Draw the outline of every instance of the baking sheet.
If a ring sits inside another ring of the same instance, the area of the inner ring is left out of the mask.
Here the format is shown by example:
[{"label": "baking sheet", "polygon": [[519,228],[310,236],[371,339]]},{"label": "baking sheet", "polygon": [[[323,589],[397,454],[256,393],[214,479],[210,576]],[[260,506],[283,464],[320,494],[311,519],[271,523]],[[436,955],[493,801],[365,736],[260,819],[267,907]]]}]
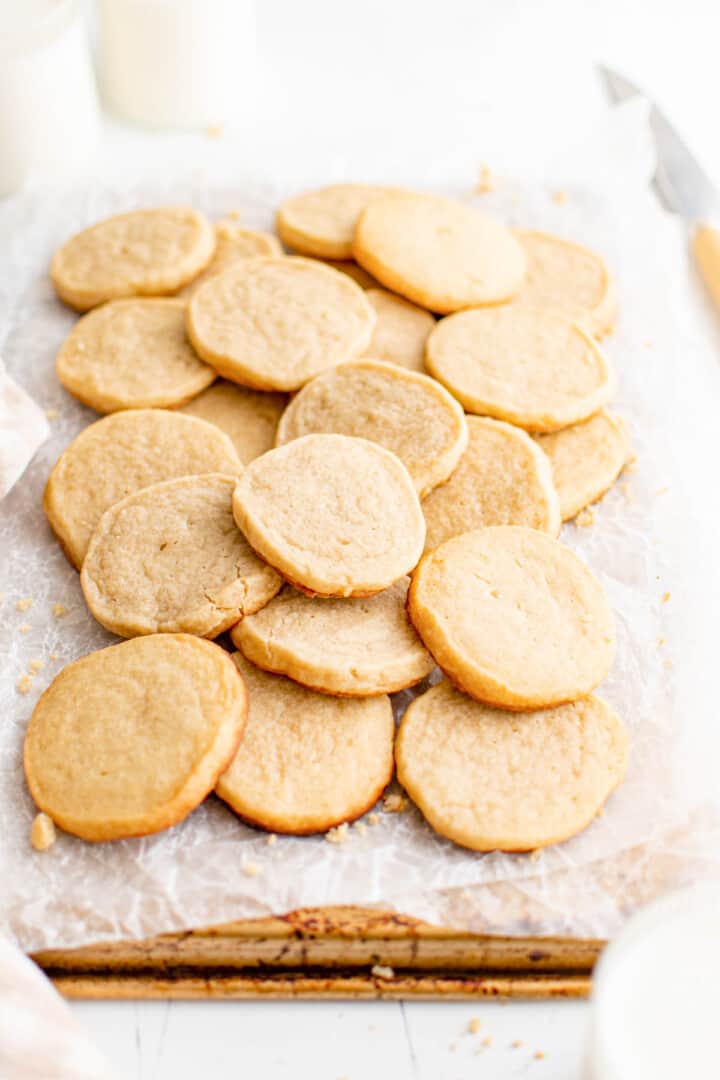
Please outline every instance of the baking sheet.
[{"label": "baking sheet", "polygon": [[[50,412],[52,435],[0,511],[0,927],[27,950],[139,936],[315,905],[346,903],[391,906],[411,915],[479,932],[611,935],[629,910],[672,882],[717,872],[720,836],[707,761],[714,724],[703,689],[711,668],[713,602],[720,594],[710,538],[719,519],[713,463],[718,341],[695,282],[688,278],[683,235],[645,190],[649,163],[642,117],[638,115],[588,150],[581,170],[577,158],[559,151],[555,177],[567,179],[562,191],[535,178],[505,177],[492,194],[473,193],[475,169],[444,189],[517,223],[559,233],[602,251],[618,281],[622,320],[606,348],[620,375],[615,409],[628,421],[637,462],[595,510],[592,527],[565,526],[562,538],[587,560],[606,588],[617,616],[618,658],[601,692],[624,718],[633,739],[628,777],[596,821],[577,838],[536,855],[471,854],[435,836],[414,808],[400,814],[383,813],[364,833],[351,828],[344,844],[330,844],[323,838],[279,838],[272,847],[212,796],[179,826],[153,837],[94,846],[63,834],[48,854],[33,853],[28,840],[34,809],[24,784],[21,759],[23,733],[37,696],[64,664],[114,640],[86,611],[76,572],[68,565],[44,519],[40,500],[47,475],[59,452],[95,415],[66,394],[54,377],[54,354],[76,318],[56,301],[45,272],[51,252],[66,236],[101,217],[137,206],[187,201],[215,216],[237,209],[249,227],[270,227],[274,207],[293,187],[247,179],[236,185],[199,181],[27,193],[0,207],[0,350],[11,374]],[[34,659],[44,663],[27,694],[18,693],[17,684]],[[57,603],[68,609],[60,618],[52,614]],[[398,712],[409,696],[397,695]]]}]

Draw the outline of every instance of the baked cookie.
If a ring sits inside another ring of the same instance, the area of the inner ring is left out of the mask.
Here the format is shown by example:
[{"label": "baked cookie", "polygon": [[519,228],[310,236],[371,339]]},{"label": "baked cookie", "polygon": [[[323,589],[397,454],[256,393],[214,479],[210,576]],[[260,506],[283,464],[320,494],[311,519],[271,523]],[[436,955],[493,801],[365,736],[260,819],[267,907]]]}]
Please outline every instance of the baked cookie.
[{"label": "baked cookie", "polygon": [[56,362],[57,377],[68,391],[85,404],[104,414],[124,409],[179,406],[183,404],[210,385],[217,374],[196,355],[185,334],[186,304],[180,300],[160,298],[142,299],[135,298],[109,302],[83,316],[76,324],[59,350]]},{"label": "baked cookie", "polygon": [[537,442],[550,460],[554,482],[560,501],[560,508],[563,520],[571,519],[585,507],[599,499],[612,485],[626,463],[629,450],[625,427],[619,419],[602,410],[587,420],[554,433],[535,437]]},{"label": "baked cookie", "polygon": [[356,819],[373,806],[392,777],[394,724],[390,699],[384,695],[352,700],[316,693],[280,676],[265,673],[235,653],[233,657],[247,686],[249,702],[248,720],[242,743],[232,763],[218,781],[215,791],[245,821],[273,832],[299,835],[323,832],[339,824]]},{"label": "baked cookie", "polygon": [[467,426],[462,408],[444,388],[427,376],[401,369],[395,365],[367,359],[341,365],[315,377],[289,403],[279,423],[276,441],[280,446],[306,434],[335,433],[360,437],[380,444],[397,455],[406,467],[421,497],[448,477],[457,465],[467,444]]},{"label": "baked cookie", "polygon": [[43,505],[47,518],[71,563],[79,570],[85,556],[91,536],[105,510],[124,497],[151,484],[181,476],[215,472],[233,475],[240,474],[242,467],[230,439],[216,427],[196,418],[159,409],[155,410],[131,410],[112,414],[86,427],[62,453],[51,472],[45,489]]},{"label": "baked cookie", "polygon": [[526,259],[522,246],[504,226],[473,208],[435,195],[406,193],[377,199],[361,214],[355,234],[353,252],[355,259],[387,288],[432,311],[444,313],[484,304],[494,304],[511,299],[519,290],[525,273]]},{"label": "baked cookie", "polygon": [[427,339],[436,322],[429,312],[384,289],[369,288],[366,295],[375,311],[377,319],[372,339],[367,351],[368,356],[425,374],[424,356]]},{"label": "baked cookie", "polygon": [[276,227],[281,240],[290,248],[304,255],[340,260],[350,260],[353,255],[353,237],[359,216],[372,200],[387,193],[386,188],[360,184],[339,184],[299,194],[285,201],[278,210],[276,216]]},{"label": "baked cookie", "polygon": [[573,551],[540,531],[513,526],[488,527],[452,538],[424,557],[413,575],[408,598],[408,610],[414,626],[438,664],[459,688],[481,701],[515,711],[542,708],[574,700],[595,688],[606,677],[614,657],[614,619],[602,586]]},{"label": "baked cookie", "polygon": [[198,354],[230,380],[261,390],[297,390],[317,373],[363,354],[371,339],[376,317],[362,289],[348,277],[314,260],[286,257],[249,259],[204,283],[191,298],[188,313],[188,334]]},{"label": "baked cookie", "polygon": [[305,686],[324,693],[360,697],[393,692],[412,686],[430,674],[434,662],[419,640],[407,617],[405,605],[409,581],[403,578],[387,589],[368,598],[343,599],[311,598],[288,586],[261,611],[242,620],[232,630],[233,642],[249,660],[265,670],[285,675]]},{"label": "baked cookie", "polygon": [[232,267],[245,259],[260,256],[279,256],[283,254],[282,248],[276,237],[268,233],[243,228],[236,221],[223,219],[215,223],[214,227],[216,242],[215,252],[209,265],[194,280],[184,287],[180,295],[188,299],[202,283]]},{"label": "baked cookie", "polygon": [[254,549],[286,579],[308,593],[329,596],[369,596],[386,588],[413,569],[422,552],[426,532],[420,504],[408,471],[395,455],[375,443],[339,434],[307,435],[269,452],[249,464],[235,489],[233,501],[234,518]]},{"label": "baked cookie", "polygon": [[99,841],[152,834],[178,823],[205,798],[233,757],[242,734],[248,707],[243,681],[227,653],[214,644],[188,635],[153,635],[118,644],[90,654],[64,668],[40,697],[28,726],[24,748],[24,768],[30,792],[38,807],[64,830],[86,840]]},{"label": "baked cookie", "polygon": [[274,447],[278,423],[287,402],[286,395],[252,390],[221,379],[181,408],[184,414],[198,417],[217,426],[229,436],[241,461],[245,464]]},{"label": "baked cookie", "polygon": [[515,302],[530,306],[553,309],[581,323],[587,331],[598,338],[612,331],[617,309],[615,288],[604,261],[596,254],[581,246],[552,235],[530,230],[515,229],[515,234],[525,250],[527,258],[527,274]]},{"label": "baked cookie", "polygon": [[424,693],[410,705],[401,723],[395,747],[398,780],[436,831],[464,847],[481,851],[527,851],[566,840],[587,826],[625,775],[629,740],[619,717],[599,698],[592,695],[559,707],[530,712],[518,718],[474,701],[444,682]]},{"label": "baked cookie", "polygon": [[448,481],[431,492],[422,504],[427,530],[425,551],[429,551],[454,536],[486,526],[515,525],[538,529],[557,537],[561,524],[559,500],[553,484],[552,472],[547,460],[531,437],[521,429],[494,419],[468,416],[469,442],[459,464]]},{"label": "baked cookie", "polygon": [[366,290],[370,288],[378,288],[379,284],[367,271],[352,259],[341,260],[329,259],[323,259],[324,264],[350,276],[356,283]]},{"label": "baked cookie", "polygon": [[232,495],[237,477],[214,474],[178,478],[145,487],[111,506],[99,520],[82,566],[81,584],[90,613],[108,630],[125,637],[162,632],[185,633],[214,638],[246,615],[259,611],[280,590],[281,578],[257,557],[235,525],[232,512]]},{"label": "baked cookie", "polygon": [[428,339],[426,365],[431,374],[446,386],[469,412],[492,416],[535,432],[554,431],[587,418],[606,404],[614,392],[615,380],[608,362],[593,338],[576,323],[551,311],[513,305],[496,308],[461,312],[439,322]]},{"label": "baked cookie", "polygon": [[56,292],[65,303],[79,311],[85,311],[108,300],[137,296],[154,296],[172,294],[196,277],[209,263],[215,250],[215,235],[211,224],[203,214],[191,208],[166,207],[149,210],[139,210],[106,219],[71,237],[55,254],[52,260],[50,274]]}]

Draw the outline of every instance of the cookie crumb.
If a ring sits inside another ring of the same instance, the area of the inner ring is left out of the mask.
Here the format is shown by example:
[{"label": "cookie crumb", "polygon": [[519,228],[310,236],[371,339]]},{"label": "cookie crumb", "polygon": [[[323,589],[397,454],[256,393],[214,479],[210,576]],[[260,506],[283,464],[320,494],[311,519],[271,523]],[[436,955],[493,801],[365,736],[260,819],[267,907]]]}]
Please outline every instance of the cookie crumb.
[{"label": "cookie crumb", "polygon": [[537,1060],[543,1060],[546,1056],[545,1052],[541,1050],[536,1050],[532,1056]]},{"label": "cookie crumb", "polygon": [[403,796],[398,793],[392,793],[387,795],[383,798],[382,807],[384,813],[400,813],[406,810],[408,806],[408,800]]},{"label": "cookie crumb", "polygon": [[511,1048],[515,1049],[520,1048],[524,1046],[524,1041],[519,1039],[515,1039],[511,1044]]},{"label": "cookie crumb", "polygon": [[41,852],[48,850],[56,840],[56,831],[54,822],[46,813],[40,812],[34,817],[31,828],[31,844],[34,849]]},{"label": "cookie crumb", "polygon": [[653,348],[654,344],[655,343],[651,340],[646,340],[644,343],[644,348],[649,349]]},{"label": "cookie crumb", "polygon": [[367,826],[361,821],[360,821],[355,824],[354,828],[358,833],[360,835],[365,835],[367,830]]},{"label": "cookie crumb", "polygon": [[481,194],[490,192],[496,189],[497,185],[497,181],[487,164],[483,163],[481,167],[477,184],[474,191]]},{"label": "cookie crumb", "polygon": [[24,694],[30,693],[33,683],[33,676],[28,674],[24,674],[17,679],[16,688],[17,692]]},{"label": "cookie crumb", "polygon": [[67,613],[68,609],[64,604],[60,603],[55,603],[52,609],[52,613],[54,617],[59,618],[63,616]]},{"label": "cookie crumb", "polygon": [[371,969],[371,974],[374,976],[379,978],[390,979],[394,978],[395,974],[393,967],[382,965],[374,965]]},{"label": "cookie crumb", "polygon": [[262,875],[262,867],[258,864],[252,861],[248,861],[243,864],[242,869],[246,876],[255,877]]},{"label": "cookie crumb", "polygon": [[467,1028],[467,1032],[474,1035],[478,1033],[481,1027],[481,1022],[479,1018],[472,1018],[468,1023]]},{"label": "cookie crumb", "polygon": [[238,221],[242,219],[242,212],[237,209],[230,209],[225,216],[235,221]]},{"label": "cookie crumb", "polygon": [[670,489],[670,485],[666,485],[656,490],[656,496],[661,496],[667,493]]},{"label": "cookie crumb", "polygon": [[663,661],[665,668],[669,669],[673,667],[673,663],[672,659],[668,658]]},{"label": "cookie crumb", "polygon": [[492,1036],[488,1035],[482,1040],[481,1045],[486,1048],[491,1046],[493,1041]]},{"label": "cookie crumb", "polygon": [[667,603],[670,599],[671,598],[671,594],[668,590],[663,594],[662,598],[662,602],[663,604]]},{"label": "cookie crumb", "polygon": [[593,508],[587,507],[578,514],[575,519],[575,524],[583,528],[591,527],[595,522],[595,513]]},{"label": "cookie crumb", "polygon": [[46,419],[51,420],[56,419],[59,414],[58,409],[54,408],[49,408],[45,410]]},{"label": "cookie crumb", "polygon": [[210,124],[207,129],[207,134],[209,138],[214,139],[219,139],[223,135],[224,127],[222,124]]},{"label": "cookie crumb", "polygon": [[377,825],[380,820],[379,815],[375,812],[369,814],[368,819],[368,825],[372,827]]},{"label": "cookie crumb", "polygon": [[55,652],[51,652],[49,655],[49,660],[54,661],[58,659],[58,654]]},{"label": "cookie crumb", "polygon": [[15,607],[18,612],[25,612],[31,608],[33,604],[33,600],[30,596],[17,601]]},{"label": "cookie crumb", "polygon": [[267,834],[266,841],[267,845],[270,846],[274,845],[277,841],[277,835],[273,833]]},{"label": "cookie crumb", "polygon": [[658,647],[662,648],[665,644],[665,637],[661,635],[658,639],[657,643]]},{"label": "cookie crumb", "polygon": [[19,626],[19,631],[23,634],[27,634],[30,632],[31,628],[30,624],[24,623]]},{"label": "cookie crumb", "polygon": [[28,664],[28,674],[36,674],[44,668],[45,664],[44,660],[37,658],[39,659],[31,659]]},{"label": "cookie crumb", "polygon": [[563,190],[557,190],[551,193],[551,198],[553,203],[560,206],[566,204],[568,197],[567,192]]},{"label": "cookie crumb", "polygon": [[344,843],[347,839],[348,831],[348,823],[342,823],[341,825],[329,829],[325,834],[325,838],[329,843],[340,844]]}]

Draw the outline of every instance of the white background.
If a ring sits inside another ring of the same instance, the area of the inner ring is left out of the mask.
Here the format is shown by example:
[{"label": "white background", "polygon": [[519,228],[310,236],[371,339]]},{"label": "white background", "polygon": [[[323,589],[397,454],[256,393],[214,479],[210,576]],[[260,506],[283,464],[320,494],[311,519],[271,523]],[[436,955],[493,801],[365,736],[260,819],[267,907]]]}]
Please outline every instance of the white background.
[{"label": "white background", "polygon": [[[670,115],[713,176],[720,181],[720,140],[717,136],[717,103],[720,98],[720,9],[716,2],[652,0],[417,0],[413,3],[384,0],[259,0],[258,70],[249,77],[239,132],[212,140],[205,135],[159,136],[107,123],[96,163],[97,173],[137,173],[191,167],[210,172],[220,163],[235,162],[239,174],[292,159],[297,170],[312,175],[319,160],[330,178],[352,171],[362,180],[364,154],[376,161],[378,147],[387,152],[388,169],[425,168],[430,176],[447,160],[466,162],[470,181],[481,165],[530,158],[550,132],[590,127],[605,105],[592,63],[602,59],[642,84]],[[326,1080],[392,1076],[396,1080],[453,1080],[534,1076],[555,1080],[580,1079],[587,1006],[581,1003],[499,1004],[137,1003],[81,1003],[73,1008],[121,1075],[137,1080],[180,1080],[204,1074],[218,1080],[244,1075],[271,1080],[292,1076]],[[482,1021],[478,1035],[462,1034],[470,1018]]]}]

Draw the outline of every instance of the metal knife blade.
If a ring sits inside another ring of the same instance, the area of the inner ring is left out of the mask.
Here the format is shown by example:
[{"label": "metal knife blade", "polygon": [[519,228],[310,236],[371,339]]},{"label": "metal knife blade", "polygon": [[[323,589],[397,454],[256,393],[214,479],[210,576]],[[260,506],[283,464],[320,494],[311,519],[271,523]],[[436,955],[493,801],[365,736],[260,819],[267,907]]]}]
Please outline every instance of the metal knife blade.
[{"label": "metal knife blade", "polygon": [[[720,196],[710,179],[678,133],[658,107],[651,101],[649,120],[657,151],[657,168],[654,180],[655,189],[663,205],[689,221],[694,222],[720,217]],[[598,64],[598,69],[602,77],[611,100],[615,102],[623,102],[637,95],[648,96],[621,74]]]}]

